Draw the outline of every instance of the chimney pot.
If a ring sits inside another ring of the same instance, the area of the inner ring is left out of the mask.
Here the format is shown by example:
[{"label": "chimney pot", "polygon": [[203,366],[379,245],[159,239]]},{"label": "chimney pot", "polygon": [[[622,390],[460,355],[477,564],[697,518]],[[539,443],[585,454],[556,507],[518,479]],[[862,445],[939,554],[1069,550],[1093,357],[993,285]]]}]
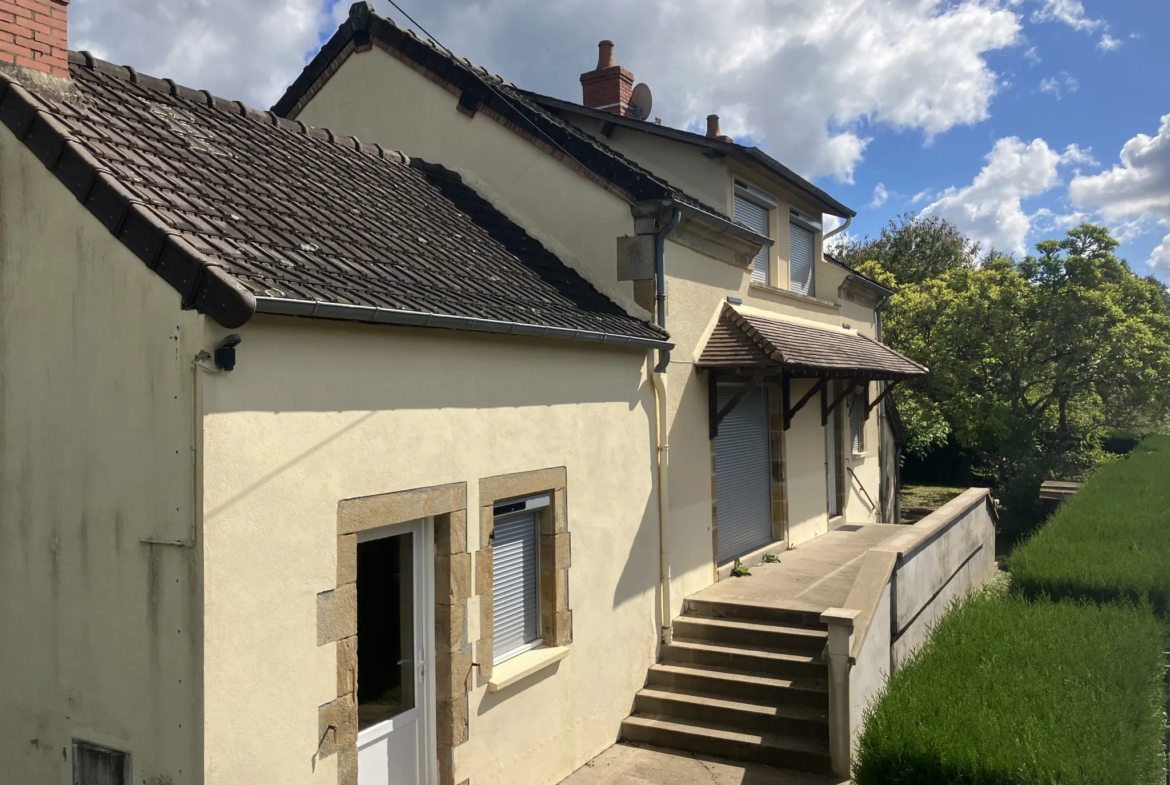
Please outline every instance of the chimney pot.
[{"label": "chimney pot", "polygon": [[626,69],[616,65],[613,51],[615,46],[611,40],[602,40],[598,46],[598,62],[595,70],[580,75],[583,92],[582,102],[585,106],[623,116],[629,115],[629,105],[634,84],[633,74]]},{"label": "chimney pot", "polygon": [[709,138],[719,138],[723,136],[720,129],[719,116],[716,114],[712,114],[707,116],[707,127],[706,136]]},{"label": "chimney pot", "polygon": [[612,41],[608,40],[603,40],[599,42],[599,52],[598,63],[595,70],[600,70],[616,66],[614,55],[614,45]]}]

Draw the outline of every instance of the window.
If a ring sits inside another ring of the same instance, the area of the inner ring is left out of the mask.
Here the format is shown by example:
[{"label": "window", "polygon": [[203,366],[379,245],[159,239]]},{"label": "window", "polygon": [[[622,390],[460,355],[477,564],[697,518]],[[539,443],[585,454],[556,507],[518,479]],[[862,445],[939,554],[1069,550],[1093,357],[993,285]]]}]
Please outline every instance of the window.
[{"label": "window", "polygon": [[865,396],[860,392],[856,392],[850,395],[848,404],[849,410],[851,445],[852,452],[859,455],[865,451],[865,436],[864,431],[865,419]]},{"label": "window", "polygon": [[[760,235],[770,237],[771,214],[778,204],[775,198],[760,190],[737,180],[735,184],[734,209],[734,217]],[[753,282],[770,285],[770,247],[763,246],[753,260],[752,278]]]},{"label": "window", "polygon": [[74,739],[72,743],[72,785],[129,785],[131,775],[129,753]]},{"label": "window", "polygon": [[492,535],[493,589],[494,661],[497,663],[542,644],[540,621],[540,514],[550,503],[549,494],[500,502],[495,505]]},{"label": "window", "polygon": [[789,252],[790,266],[789,287],[791,291],[811,297],[815,295],[815,234],[821,231],[821,224],[795,210],[790,210]]}]

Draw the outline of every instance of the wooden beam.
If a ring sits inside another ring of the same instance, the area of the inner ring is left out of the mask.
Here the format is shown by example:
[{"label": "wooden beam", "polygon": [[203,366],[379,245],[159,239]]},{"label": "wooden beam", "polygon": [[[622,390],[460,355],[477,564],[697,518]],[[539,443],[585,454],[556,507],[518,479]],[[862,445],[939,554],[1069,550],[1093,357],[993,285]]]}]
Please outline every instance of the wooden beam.
[{"label": "wooden beam", "polygon": [[887,383],[886,387],[876,399],[866,407],[865,414],[867,421],[871,410],[877,407],[892,391],[894,387],[899,382],[895,381],[892,381]]},{"label": "wooden beam", "polygon": [[813,386],[797,403],[794,407],[789,408],[787,404],[787,395],[786,397],[784,415],[784,431],[788,430],[795,415],[819,392],[826,386],[827,379],[820,379]]},{"label": "wooden beam", "polygon": [[601,129],[601,133],[607,138],[611,138],[616,128],[616,124],[611,121],[603,121]]},{"label": "wooden beam", "polygon": [[822,405],[822,427],[827,426],[828,418],[832,413],[845,399],[853,390],[858,385],[855,380],[848,383],[842,392],[831,404],[827,406]]}]

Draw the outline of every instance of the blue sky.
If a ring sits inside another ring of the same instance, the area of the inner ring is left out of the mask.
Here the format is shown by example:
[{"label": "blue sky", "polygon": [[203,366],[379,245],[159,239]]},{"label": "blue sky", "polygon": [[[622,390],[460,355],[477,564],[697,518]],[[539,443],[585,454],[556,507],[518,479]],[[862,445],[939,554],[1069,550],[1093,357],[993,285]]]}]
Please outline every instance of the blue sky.
[{"label": "blue sky", "polygon": [[[1107,223],[1124,242],[1121,251],[1137,271],[1170,281],[1170,93],[1169,2],[1163,0],[718,0],[397,0],[448,48],[528,89],[579,101],[578,75],[594,67],[599,39],[613,39],[618,62],[654,89],[654,114],[673,127],[702,127],[706,114],[719,113],[724,132],[756,144],[860,212],[849,233],[874,234],[890,217],[907,210],[944,215],[986,246],[1020,254],[1083,219]],[[273,103],[347,14],[349,0],[73,0],[70,46],[262,108]],[[407,24],[387,0],[373,0],[377,12]]]}]

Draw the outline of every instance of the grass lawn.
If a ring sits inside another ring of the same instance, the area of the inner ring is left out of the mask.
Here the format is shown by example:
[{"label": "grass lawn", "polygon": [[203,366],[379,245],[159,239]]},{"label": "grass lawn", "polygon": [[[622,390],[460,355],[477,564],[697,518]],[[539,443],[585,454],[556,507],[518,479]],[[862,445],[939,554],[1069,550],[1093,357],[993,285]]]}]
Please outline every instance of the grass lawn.
[{"label": "grass lawn", "polygon": [[932,486],[928,485],[904,485],[901,492],[902,523],[907,524],[915,523],[939,508],[968,489],[964,487]]},{"label": "grass lawn", "polygon": [[1120,599],[1150,603],[1161,616],[1170,619],[1170,436],[1149,436],[1125,459],[1104,465],[1074,497],[1062,505],[1043,528],[1013,552],[1011,566],[1014,586],[1030,597],[1045,595],[1055,598],[1089,599],[1100,602]]},{"label": "grass lawn", "polygon": [[1153,785],[1165,785],[1163,739],[1165,626],[1148,610],[1121,606],[1027,601],[1019,595],[983,595],[952,611],[941,621],[929,643],[891,678],[887,692],[870,714],[862,737],[854,778],[856,785]]}]

